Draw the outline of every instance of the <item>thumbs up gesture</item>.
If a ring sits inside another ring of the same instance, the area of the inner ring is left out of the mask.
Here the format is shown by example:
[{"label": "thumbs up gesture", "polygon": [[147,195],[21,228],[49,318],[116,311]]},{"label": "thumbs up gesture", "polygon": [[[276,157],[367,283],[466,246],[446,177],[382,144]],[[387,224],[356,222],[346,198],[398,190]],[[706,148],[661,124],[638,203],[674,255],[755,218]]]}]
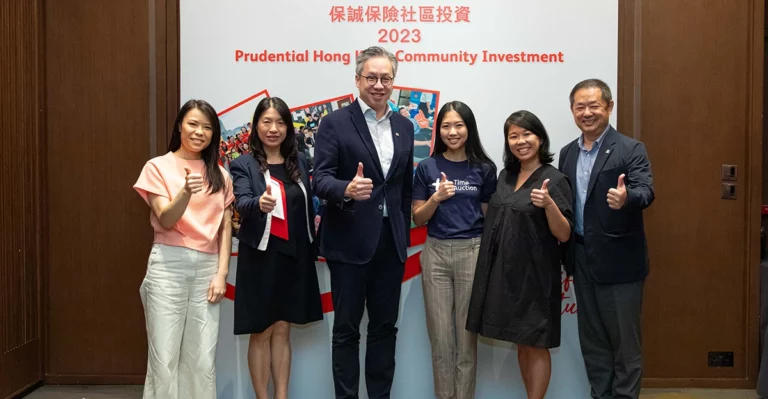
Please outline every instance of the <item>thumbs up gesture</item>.
[{"label": "thumbs up gesture", "polygon": [[453,181],[448,181],[445,173],[441,172],[441,180],[437,184],[436,193],[431,197],[438,203],[448,199],[454,196],[456,190]]},{"label": "thumbs up gesture", "polygon": [[345,190],[344,197],[353,199],[357,201],[361,201],[369,199],[371,195],[373,187],[373,183],[371,179],[364,177],[363,170],[363,166],[362,162],[359,162],[356,174],[352,181],[350,182]]},{"label": "thumbs up gesture", "polygon": [[203,176],[199,173],[192,173],[190,168],[186,167],[184,169],[186,173],[186,178],[184,189],[187,194],[194,194],[202,191],[203,187]]},{"label": "thumbs up gesture", "polygon": [[615,188],[609,189],[607,196],[607,201],[610,208],[615,210],[619,210],[625,205],[627,197],[627,191],[624,180],[626,175],[621,174],[618,179],[617,187]]},{"label": "thumbs up gesture", "polygon": [[531,200],[534,206],[541,208],[546,209],[551,206],[556,205],[549,194],[548,185],[551,179],[546,179],[543,183],[540,189],[533,189],[531,192]]},{"label": "thumbs up gesture", "polygon": [[264,213],[268,213],[272,211],[276,205],[277,198],[272,195],[272,188],[271,184],[267,181],[267,186],[265,191],[259,199],[259,204],[260,210]]}]

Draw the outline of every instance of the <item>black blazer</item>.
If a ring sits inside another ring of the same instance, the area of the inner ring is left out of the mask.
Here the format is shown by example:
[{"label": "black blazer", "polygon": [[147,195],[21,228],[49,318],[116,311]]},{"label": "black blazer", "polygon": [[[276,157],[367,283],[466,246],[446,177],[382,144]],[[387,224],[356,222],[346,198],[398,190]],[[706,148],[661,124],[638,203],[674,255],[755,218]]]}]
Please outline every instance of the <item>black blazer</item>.
[{"label": "black blazer", "polygon": [[[261,211],[259,205],[259,199],[266,189],[266,180],[257,161],[252,154],[245,154],[232,161],[230,165],[230,172],[233,178],[234,195],[236,199],[235,206],[241,217],[241,223],[237,238],[241,241],[254,248],[258,248],[265,231],[267,219],[266,214]],[[298,154],[298,164],[301,176],[300,177],[307,194],[307,221],[311,235],[310,240],[314,242],[315,233],[314,222],[315,217],[312,202],[313,198],[308,171],[307,162],[303,154]]]},{"label": "black blazer", "polygon": [[[400,259],[405,261],[409,244],[413,173],[413,153],[414,135],[413,125],[409,120],[394,111],[390,117],[394,150],[393,158],[388,173],[384,176],[376,150],[358,99],[348,106],[333,112],[324,117],[319,129],[315,146],[315,164],[313,187],[317,196],[327,202],[319,227],[319,243],[320,253],[329,260],[352,264],[365,264],[372,259],[377,248],[383,220],[383,204],[386,199],[389,220]],[[372,179],[374,185],[370,200],[362,201],[344,201],[344,191],[356,174],[359,162],[363,163],[365,177]]]},{"label": "black blazer", "polygon": [[[649,271],[646,239],[644,229],[642,210],[648,207],[654,200],[654,194],[651,169],[645,146],[640,142],[621,134],[609,126],[602,143],[591,173],[584,206],[583,227],[588,269],[596,281],[602,283],[625,283],[644,279]],[[576,171],[580,148],[576,139],[560,150],[559,169],[568,176],[571,183],[575,201],[577,195],[576,182]],[[625,182],[627,189],[627,200],[625,206],[619,210],[610,209],[607,202],[608,189],[616,188],[620,174],[625,174]],[[574,239],[572,238],[566,248],[565,264],[567,273],[572,276],[574,268],[573,249]]]}]

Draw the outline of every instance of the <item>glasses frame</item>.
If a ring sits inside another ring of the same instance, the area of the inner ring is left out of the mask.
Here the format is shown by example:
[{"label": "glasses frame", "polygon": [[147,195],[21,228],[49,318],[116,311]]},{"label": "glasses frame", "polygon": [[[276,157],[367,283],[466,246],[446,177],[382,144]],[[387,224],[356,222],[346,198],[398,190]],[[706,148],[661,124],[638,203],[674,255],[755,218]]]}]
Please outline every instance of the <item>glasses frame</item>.
[{"label": "glasses frame", "polygon": [[[394,80],[394,77],[386,76],[379,77],[372,75],[367,76],[361,75],[358,74],[357,76],[364,79],[369,86],[374,86],[378,83],[381,82],[381,83],[384,87],[388,87],[393,84]],[[389,79],[389,82],[387,83],[384,82],[383,79]]]}]

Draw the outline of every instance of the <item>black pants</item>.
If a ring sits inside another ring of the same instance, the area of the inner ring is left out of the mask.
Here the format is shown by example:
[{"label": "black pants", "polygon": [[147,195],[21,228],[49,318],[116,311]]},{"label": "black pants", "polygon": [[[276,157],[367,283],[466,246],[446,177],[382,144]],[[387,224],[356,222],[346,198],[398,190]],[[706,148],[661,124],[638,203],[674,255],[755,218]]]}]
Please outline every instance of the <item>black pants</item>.
[{"label": "black pants", "polygon": [[[637,399],[640,393],[642,369],[641,328],[641,311],[644,280],[618,284],[602,284],[595,281],[590,273],[584,246],[580,243],[575,243],[575,268],[574,283],[578,309],[577,314],[580,344],[591,389],[591,397],[597,399]],[[620,267],[619,259],[616,267]]]},{"label": "black pants", "polygon": [[399,257],[390,225],[385,217],[376,253],[372,260],[364,265],[328,261],[331,277],[332,299],[335,311],[332,344],[332,360],[336,399],[357,399],[359,383],[359,351],[360,333],[359,329],[364,310],[368,309],[367,347],[365,361],[365,377],[369,399],[380,399],[389,398],[395,369],[396,325],[398,315],[402,280],[404,273],[404,264]]}]

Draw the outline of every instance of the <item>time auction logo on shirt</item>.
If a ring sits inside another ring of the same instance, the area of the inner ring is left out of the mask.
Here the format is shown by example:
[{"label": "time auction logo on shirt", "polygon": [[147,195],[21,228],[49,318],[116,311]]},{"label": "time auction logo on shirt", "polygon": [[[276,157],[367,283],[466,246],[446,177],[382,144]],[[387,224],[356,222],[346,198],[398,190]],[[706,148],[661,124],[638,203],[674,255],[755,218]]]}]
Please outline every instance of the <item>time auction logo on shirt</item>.
[{"label": "time auction logo on shirt", "polygon": [[[479,191],[479,187],[472,185],[468,180],[453,180],[453,182],[457,192],[460,191]],[[439,177],[435,182],[431,184],[436,191],[439,187],[441,179]]]},{"label": "time auction logo on shirt", "polygon": [[478,187],[474,185],[471,185],[469,181],[463,180],[454,180],[454,184],[456,188],[456,191],[479,191]]}]

